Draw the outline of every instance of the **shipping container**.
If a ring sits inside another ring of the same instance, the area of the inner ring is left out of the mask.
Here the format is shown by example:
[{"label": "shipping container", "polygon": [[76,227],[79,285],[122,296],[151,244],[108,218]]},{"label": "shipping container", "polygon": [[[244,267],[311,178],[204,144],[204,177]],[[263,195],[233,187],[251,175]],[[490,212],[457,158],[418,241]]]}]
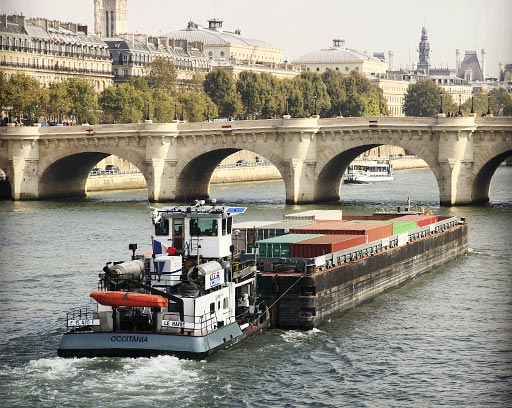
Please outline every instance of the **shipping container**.
[{"label": "shipping container", "polygon": [[388,215],[345,215],[343,216],[343,220],[347,221],[360,220],[369,220],[388,221],[396,217],[396,215],[392,214]]},{"label": "shipping container", "polygon": [[342,210],[310,210],[306,211],[285,215],[284,220],[313,220],[311,221],[320,220],[343,220],[342,214]]},{"label": "shipping container", "polygon": [[364,235],[323,235],[318,237],[292,243],[290,249],[290,253],[292,257],[311,258],[343,250],[355,246],[364,244],[366,239]]},{"label": "shipping container", "polygon": [[340,221],[317,221],[316,223],[305,226],[290,229],[290,233],[307,233],[311,234],[316,233],[334,235],[343,235],[347,234],[354,235],[364,235],[367,242],[375,241],[393,235],[393,225],[391,222],[385,223],[359,222],[348,221],[344,222]]},{"label": "shipping container", "polygon": [[274,221],[253,221],[238,223],[233,225],[233,244],[239,249],[247,249],[251,253],[251,248],[256,241],[283,235],[288,233],[290,228],[298,226],[308,225],[315,221],[307,220],[301,220],[279,221],[278,222]]},{"label": "shipping container", "polygon": [[275,237],[256,241],[256,245],[258,249],[259,257],[290,257],[290,248],[291,244],[297,242],[321,236],[320,234],[288,234]]},{"label": "shipping container", "polygon": [[410,215],[406,215],[399,217],[395,218],[404,221],[416,221],[418,226],[419,227],[423,227],[437,222],[437,217],[436,215],[412,214],[408,214]]},{"label": "shipping container", "polygon": [[394,235],[409,231],[417,228],[418,226],[416,221],[403,220],[395,218],[388,221],[368,220],[353,220],[352,222],[358,223],[362,223],[364,222],[376,224],[381,223],[379,224],[386,223],[393,223],[393,235]]}]

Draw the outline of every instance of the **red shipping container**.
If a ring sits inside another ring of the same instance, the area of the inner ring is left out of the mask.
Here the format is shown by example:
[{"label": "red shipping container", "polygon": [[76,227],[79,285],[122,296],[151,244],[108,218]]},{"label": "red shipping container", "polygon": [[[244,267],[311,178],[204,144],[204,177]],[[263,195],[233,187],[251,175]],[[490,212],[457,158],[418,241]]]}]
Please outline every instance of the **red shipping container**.
[{"label": "red shipping container", "polygon": [[361,220],[373,220],[373,221],[377,220],[382,221],[386,221],[392,219],[393,219],[397,216],[393,214],[394,215],[344,215],[343,218],[344,221]]},{"label": "red shipping container", "polygon": [[313,233],[335,235],[364,235],[366,238],[366,242],[375,241],[393,235],[393,224],[385,222],[380,223],[376,222],[367,223],[361,222],[357,222],[325,221],[320,221],[309,225],[290,229],[290,233]]},{"label": "red shipping container", "polygon": [[339,251],[365,243],[365,236],[361,235],[324,235],[324,236],[313,238],[306,240],[292,243],[290,247],[290,254],[292,257],[311,258],[322,255]]},{"label": "red shipping container", "polygon": [[423,227],[437,222],[438,218],[436,215],[412,214],[408,214],[410,215],[406,215],[399,217],[395,218],[398,220],[409,221],[416,221],[418,225],[418,227]]}]

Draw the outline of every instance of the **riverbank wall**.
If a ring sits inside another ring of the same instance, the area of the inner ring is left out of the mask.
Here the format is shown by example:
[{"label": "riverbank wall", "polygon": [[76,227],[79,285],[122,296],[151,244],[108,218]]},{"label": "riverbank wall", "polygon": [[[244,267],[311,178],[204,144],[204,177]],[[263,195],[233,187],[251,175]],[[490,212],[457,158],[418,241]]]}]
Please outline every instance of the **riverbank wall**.
[{"label": "riverbank wall", "polygon": [[[281,175],[275,166],[250,163],[243,166],[229,165],[223,165],[217,168],[213,173],[211,180],[212,184],[232,183],[243,182],[272,180],[281,179]],[[146,181],[141,173],[131,173],[129,174],[99,175],[89,177],[86,186],[87,191],[93,191],[116,190],[146,188]],[[401,158],[390,161],[393,166],[394,170],[398,170],[429,167],[424,161],[416,158]]]}]

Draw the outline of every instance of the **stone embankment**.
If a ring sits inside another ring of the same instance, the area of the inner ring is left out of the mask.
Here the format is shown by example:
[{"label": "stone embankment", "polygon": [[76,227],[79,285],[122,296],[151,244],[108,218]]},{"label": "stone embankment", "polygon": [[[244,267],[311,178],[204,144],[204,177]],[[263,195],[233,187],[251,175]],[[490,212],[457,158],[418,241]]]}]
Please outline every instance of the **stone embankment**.
[{"label": "stone embankment", "polygon": [[[211,179],[211,183],[216,184],[227,183],[281,179],[281,176],[276,167],[266,163],[248,163],[243,165],[227,164],[220,165],[214,172]],[[128,174],[105,174],[90,176],[86,184],[87,191],[94,191],[131,189],[146,188],[146,183],[142,173],[130,173]],[[428,167],[426,163],[420,159],[407,157],[391,160],[394,170],[397,170]]]}]

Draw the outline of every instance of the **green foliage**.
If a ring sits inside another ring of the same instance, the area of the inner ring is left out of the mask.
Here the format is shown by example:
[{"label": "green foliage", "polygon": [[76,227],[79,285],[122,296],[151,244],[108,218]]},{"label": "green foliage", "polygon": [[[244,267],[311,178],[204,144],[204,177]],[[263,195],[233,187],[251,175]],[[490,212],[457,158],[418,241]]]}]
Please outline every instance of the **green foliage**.
[{"label": "green foliage", "polygon": [[331,101],[325,84],[324,84],[320,75],[310,71],[305,71],[298,76],[292,79],[293,86],[300,91],[300,96],[296,102],[298,102],[298,106],[294,106],[295,98],[299,96],[296,91],[292,92],[292,98],[288,99],[292,101],[292,110],[296,110],[298,117],[308,117],[312,115],[327,112],[331,107]]},{"label": "green foliage", "polygon": [[490,107],[491,113],[495,116],[512,116],[512,96],[507,93],[506,89],[502,88],[494,88],[489,92],[490,100]]},{"label": "green foliage", "polygon": [[217,107],[205,93],[201,92],[188,92],[180,95],[178,99],[184,111],[184,120],[191,122],[198,122],[208,120],[208,109],[211,117],[217,117]]},{"label": "green foliage", "polygon": [[69,117],[75,117],[78,123],[95,123],[97,119],[94,114],[94,110],[96,106],[97,98],[96,93],[92,85],[87,81],[80,79],[70,79],[63,82],[67,100],[69,100],[69,107],[64,113]]},{"label": "green foliage", "polygon": [[135,123],[141,121],[144,116],[144,111],[147,107],[146,99],[144,97],[144,93],[136,89],[132,83],[126,83],[119,86],[113,86],[105,89],[99,98],[99,105],[103,110],[104,116],[103,121],[113,123]]},{"label": "green foliage", "polygon": [[3,104],[12,109],[12,116],[19,118],[20,121],[25,120],[29,122],[34,122],[43,108],[44,103],[46,99],[45,90],[36,79],[20,73],[15,73],[3,84],[2,94]]},{"label": "green foliage", "polygon": [[162,58],[155,58],[150,65],[149,75],[146,77],[148,86],[153,89],[159,89],[167,93],[172,96],[176,95],[177,81],[177,76],[174,64],[169,60]]},{"label": "green foliage", "polygon": [[[406,116],[417,116],[424,117],[435,116],[440,111],[440,101],[442,89],[429,79],[419,79],[416,83],[409,85],[404,102],[404,112]],[[443,96],[443,105],[445,100]]]},{"label": "green foliage", "polygon": [[240,96],[236,91],[235,81],[226,71],[220,70],[216,70],[208,73],[205,78],[204,85],[204,91],[217,106],[220,117],[238,117],[242,110],[242,104]]}]

